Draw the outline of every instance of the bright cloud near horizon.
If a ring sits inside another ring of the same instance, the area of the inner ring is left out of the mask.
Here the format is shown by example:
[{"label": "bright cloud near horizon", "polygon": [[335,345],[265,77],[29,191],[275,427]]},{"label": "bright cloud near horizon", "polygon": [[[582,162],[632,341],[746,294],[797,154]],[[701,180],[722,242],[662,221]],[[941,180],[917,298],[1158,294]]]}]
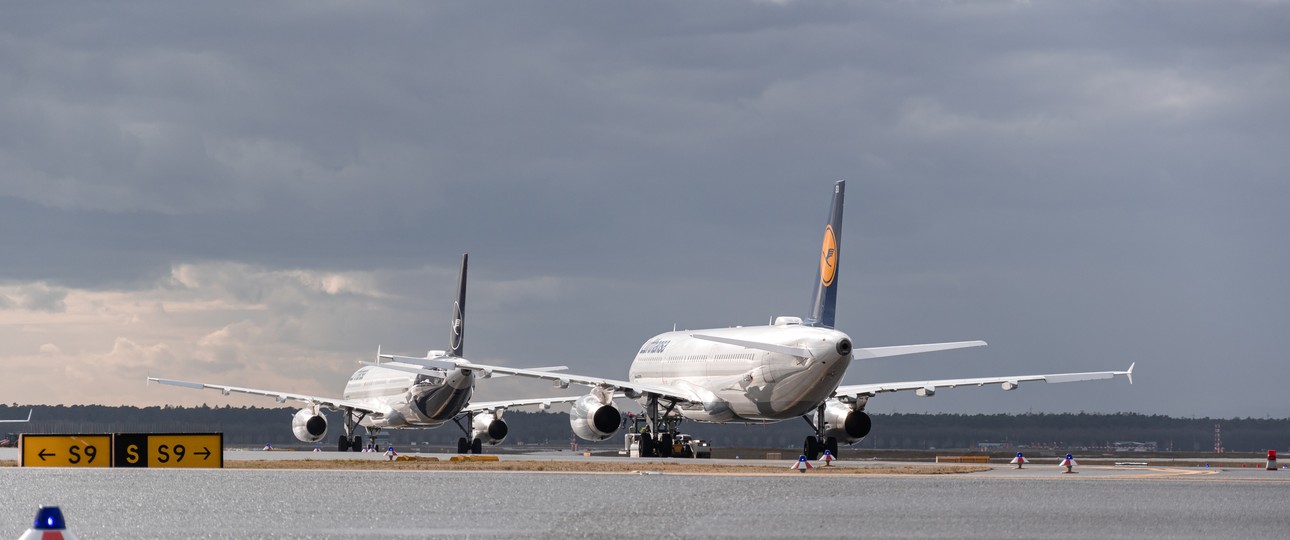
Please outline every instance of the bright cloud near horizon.
[{"label": "bright cloud near horizon", "polygon": [[[623,4],[234,3],[215,6],[136,4],[26,4],[7,10],[0,34],[0,402],[26,404],[274,404],[272,400],[144,384],[148,375],[330,396],[376,348],[410,355],[444,347],[460,255],[471,253],[466,351],[473,360],[517,366],[564,365],[591,376],[622,377],[642,341],[669,329],[758,324],[805,310],[832,182],[849,181],[841,254],[838,326],[863,347],[984,338],[988,348],[856,362],[846,383],[1121,369],[1136,361],[1135,380],[946,390],[931,398],[885,394],[869,402],[873,412],[1135,412],[1184,416],[1290,416],[1282,396],[1282,331],[1290,322],[1290,251],[1281,235],[1290,230],[1290,92],[1290,4],[1283,2],[973,2],[846,4],[793,1]],[[507,378],[480,384],[483,399],[572,394],[541,382]]]}]

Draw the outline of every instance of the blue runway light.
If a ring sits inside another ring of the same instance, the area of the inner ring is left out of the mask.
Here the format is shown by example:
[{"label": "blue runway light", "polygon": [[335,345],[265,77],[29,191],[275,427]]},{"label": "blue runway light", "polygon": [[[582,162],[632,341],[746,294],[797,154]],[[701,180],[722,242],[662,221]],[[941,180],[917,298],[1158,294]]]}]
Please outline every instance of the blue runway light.
[{"label": "blue runway light", "polygon": [[66,528],[64,517],[59,507],[52,506],[50,507],[41,507],[37,512],[33,528],[40,530],[62,530]]}]

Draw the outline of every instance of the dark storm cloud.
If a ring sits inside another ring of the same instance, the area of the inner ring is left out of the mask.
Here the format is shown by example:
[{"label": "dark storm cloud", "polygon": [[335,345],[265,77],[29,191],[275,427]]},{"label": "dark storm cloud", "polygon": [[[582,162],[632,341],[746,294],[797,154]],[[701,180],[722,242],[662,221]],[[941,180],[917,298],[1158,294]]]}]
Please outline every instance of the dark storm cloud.
[{"label": "dark storm cloud", "polygon": [[[1215,389],[1211,365],[1236,362],[1242,373],[1262,373],[1280,362],[1276,336],[1287,321],[1285,218],[1290,49],[1283,26],[1290,8],[1278,2],[888,3],[651,3],[600,9],[584,3],[491,4],[22,5],[0,23],[0,217],[1,281],[97,289],[143,287],[167,276],[177,262],[236,261],[261,267],[368,271],[453,266],[459,253],[473,251],[482,280],[557,277],[560,294],[484,315],[478,351],[515,360],[565,364],[569,357],[616,359],[596,374],[621,375],[632,347],[674,322],[684,326],[751,324],[805,308],[816,240],[831,182],[849,179],[840,325],[867,344],[985,337],[989,351],[860,365],[857,377],[901,378],[1120,368],[1137,359],[1144,374],[1132,390],[1086,386],[1051,402],[1058,411],[1091,402],[1079,392],[1107,392],[1106,409],[1215,414],[1288,414],[1271,400],[1195,406],[1197,394],[1254,394],[1235,381]],[[575,328],[595,329],[577,352],[550,338]],[[451,278],[408,294],[428,302],[450,294]],[[1017,396],[966,398],[976,408],[1005,407]]]}]

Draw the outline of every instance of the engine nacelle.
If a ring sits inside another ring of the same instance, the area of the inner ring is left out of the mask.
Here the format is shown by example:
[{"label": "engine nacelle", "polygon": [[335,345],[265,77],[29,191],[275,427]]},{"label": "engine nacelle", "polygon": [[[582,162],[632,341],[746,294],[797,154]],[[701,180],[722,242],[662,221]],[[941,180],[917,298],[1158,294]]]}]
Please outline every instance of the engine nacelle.
[{"label": "engine nacelle", "polygon": [[582,439],[592,441],[603,441],[615,435],[621,424],[621,413],[611,404],[604,404],[594,395],[586,395],[573,403],[570,413],[570,425],[575,434]]},{"label": "engine nacelle", "polygon": [[854,410],[846,404],[832,400],[826,407],[824,412],[825,422],[825,437],[836,437],[840,444],[852,444],[861,440],[869,433],[872,427],[872,422],[869,416],[862,411]]},{"label": "engine nacelle", "polygon": [[293,415],[292,424],[293,433],[298,440],[309,443],[315,443],[324,439],[327,432],[327,421],[324,416],[311,409],[302,409]]},{"label": "engine nacelle", "polygon": [[472,423],[472,438],[478,438],[486,445],[498,445],[504,440],[508,433],[508,426],[505,421],[491,413],[475,414]]}]

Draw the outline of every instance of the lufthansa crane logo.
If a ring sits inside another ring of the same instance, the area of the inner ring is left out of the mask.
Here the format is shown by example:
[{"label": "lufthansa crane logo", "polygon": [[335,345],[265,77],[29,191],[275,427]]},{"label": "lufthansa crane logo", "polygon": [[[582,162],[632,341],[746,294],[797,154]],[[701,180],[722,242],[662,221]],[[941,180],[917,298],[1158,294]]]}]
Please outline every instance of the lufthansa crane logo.
[{"label": "lufthansa crane logo", "polygon": [[823,286],[828,287],[832,285],[836,276],[837,264],[837,242],[831,225],[827,225],[824,233],[820,258],[820,279]]},{"label": "lufthansa crane logo", "polygon": [[452,325],[452,341],[451,345],[455,349],[459,347],[461,343],[462,317],[460,306],[458,302],[454,302],[454,309]]}]

